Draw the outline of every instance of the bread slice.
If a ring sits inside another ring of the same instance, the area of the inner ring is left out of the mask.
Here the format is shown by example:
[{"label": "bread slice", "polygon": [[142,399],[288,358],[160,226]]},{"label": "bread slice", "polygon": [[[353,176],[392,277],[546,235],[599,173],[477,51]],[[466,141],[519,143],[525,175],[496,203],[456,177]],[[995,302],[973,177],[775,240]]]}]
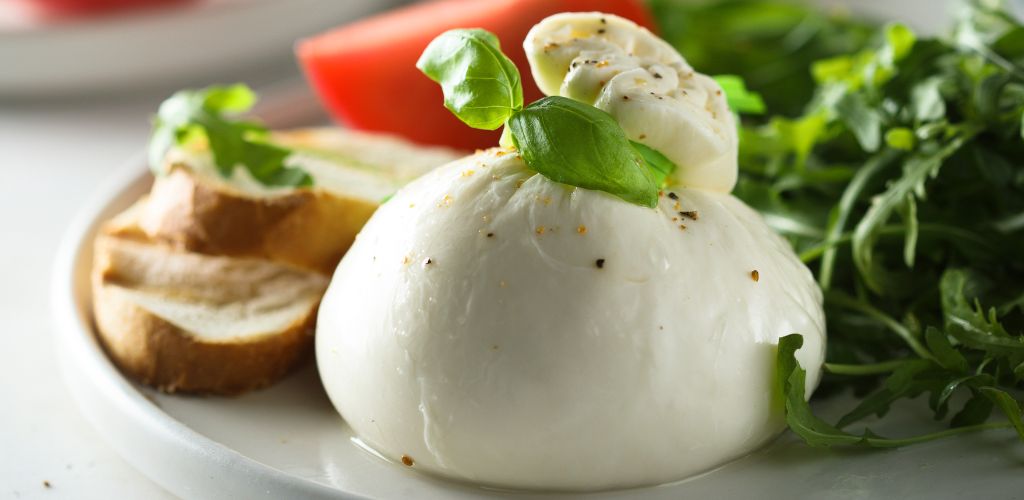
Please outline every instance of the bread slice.
[{"label": "bread slice", "polygon": [[96,239],[92,283],[94,313],[99,339],[113,361],[129,376],[167,392],[234,394],[269,385],[289,371],[310,352],[317,308],[329,280],[322,274],[262,259],[213,256],[184,252],[141,238],[141,231],[131,223],[145,207],[145,200],[109,223],[103,234]]},{"label": "bread slice", "polygon": [[171,152],[164,175],[158,177],[150,194],[150,201],[140,210],[138,226],[149,239],[167,244],[177,249],[205,254],[264,258],[327,274],[331,273],[359,230],[381,203],[403,185],[429,170],[460,157],[459,152],[442,148],[423,148],[392,137],[347,131],[335,128],[319,128],[274,133],[273,141],[296,149],[289,162],[306,170],[314,178],[314,186],[308,189],[268,188],[254,181],[244,169],[236,169],[232,178],[226,180],[216,170],[208,152]]}]

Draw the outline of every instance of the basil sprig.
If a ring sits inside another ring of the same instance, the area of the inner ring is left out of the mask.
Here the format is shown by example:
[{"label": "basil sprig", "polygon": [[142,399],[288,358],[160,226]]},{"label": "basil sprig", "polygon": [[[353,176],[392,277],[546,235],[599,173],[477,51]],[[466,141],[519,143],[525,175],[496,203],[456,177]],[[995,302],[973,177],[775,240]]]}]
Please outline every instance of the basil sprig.
[{"label": "basil sprig", "polygon": [[469,126],[480,129],[494,130],[502,126],[512,114],[523,108],[523,91],[518,70],[512,61],[501,52],[498,38],[490,32],[480,29],[458,29],[443,33],[431,42],[417,62],[417,67],[430,78],[442,86],[446,107]]},{"label": "basil sprig", "polygon": [[159,172],[167,152],[176,145],[184,146],[202,141],[207,143],[218,171],[223,177],[230,177],[237,167],[245,168],[254,179],[267,186],[303,187],[313,185],[312,177],[302,169],[286,166],[285,160],[292,153],[289,149],[267,142],[268,130],[258,123],[229,118],[249,111],[256,102],[256,94],[244,84],[227,86],[212,86],[204,89],[179,91],[163,102],[159,108],[148,150],[150,167]]},{"label": "basil sprig", "polygon": [[632,145],[621,128],[611,115],[597,108],[565,97],[552,96],[540,99],[509,119],[508,124],[513,142],[528,166],[553,181],[614,194],[631,203],[651,207],[657,204],[659,185],[644,158]]},{"label": "basil sprig", "polygon": [[441,84],[447,108],[470,127],[493,130],[506,123],[513,143],[529,167],[555,182],[609,193],[631,203],[652,208],[657,205],[659,189],[676,166],[662,154],[644,145],[630,141],[615,119],[607,113],[590,105],[559,96],[546,97],[524,108],[520,75],[514,64],[501,52],[497,37],[482,29],[456,29],[444,33],[431,42],[417,63],[417,67],[433,80]]}]

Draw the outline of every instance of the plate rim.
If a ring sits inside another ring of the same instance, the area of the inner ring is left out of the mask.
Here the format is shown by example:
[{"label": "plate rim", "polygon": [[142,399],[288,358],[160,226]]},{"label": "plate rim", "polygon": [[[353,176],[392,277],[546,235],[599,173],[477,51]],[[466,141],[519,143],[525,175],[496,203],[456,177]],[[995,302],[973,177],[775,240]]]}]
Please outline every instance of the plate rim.
[{"label": "plate rim", "polygon": [[[134,155],[97,190],[73,219],[59,245],[50,283],[51,328],[63,380],[80,412],[114,450],[134,468],[168,491],[180,497],[358,499],[365,497],[287,473],[246,456],[190,428],[164,411],[119,372],[96,340],[88,305],[88,278],[82,279],[80,267],[91,262],[92,240],[105,216],[126,207],[130,192],[141,189],[151,179],[142,152]],[[140,437],[148,440],[145,448],[130,444]],[[210,474],[216,470],[229,470],[232,474]],[[187,483],[179,480],[186,473],[191,478]]]}]

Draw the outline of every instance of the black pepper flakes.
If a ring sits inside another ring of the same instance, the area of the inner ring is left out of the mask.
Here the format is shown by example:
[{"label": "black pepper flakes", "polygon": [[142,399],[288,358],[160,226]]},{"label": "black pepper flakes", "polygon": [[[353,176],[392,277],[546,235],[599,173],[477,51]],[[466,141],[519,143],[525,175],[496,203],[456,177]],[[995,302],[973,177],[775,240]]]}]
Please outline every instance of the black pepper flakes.
[{"label": "black pepper flakes", "polygon": [[596,31],[598,32],[596,33],[600,34],[604,34],[606,30],[604,29],[600,29]]},{"label": "black pepper flakes", "polygon": [[629,96],[627,95],[623,95],[622,98],[624,101],[628,101],[629,100]]},{"label": "black pepper flakes", "polygon": [[595,263],[596,267],[600,269],[603,269],[605,263],[605,259],[601,258],[602,259],[597,259]]},{"label": "black pepper flakes", "polygon": [[52,489],[52,485],[48,480],[44,480],[42,484],[43,484],[44,488],[50,489],[51,487]]},{"label": "black pepper flakes", "polygon": [[607,24],[607,22],[606,18],[600,18],[600,23],[603,24]]},{"label": "black pepper flakes", "polygon": [[433,262],[431,258],[427,258],[423,263],[424,266],[431,265]]},{"label": "black pepper flakes", "polygon": [[674,200],[678,200],[679,198],[677,194],[673,192],[668,193],[668,197]]},{"label": "black pepper flakes", "polygon": [[754,282],[758,282],[759,280],[759,274],[758,270],[752,270],[750,274],[751,278]]},{"label": "black pepper flakes", "polygon": [[661,74],[656,72],[652,74],[655,79],[661,79],[663,78]]},{"label": "black pepper flakes", "polygon": [[492,232],[490,232],[486,234],[487,239],[488,238],[493,238],[495,234]]},{"label": "black pepper flakes", "polygon": [[698,213],[695,211],[680,211],[679,214],[681,216],[686,217],[692,220],[698,220]]}]

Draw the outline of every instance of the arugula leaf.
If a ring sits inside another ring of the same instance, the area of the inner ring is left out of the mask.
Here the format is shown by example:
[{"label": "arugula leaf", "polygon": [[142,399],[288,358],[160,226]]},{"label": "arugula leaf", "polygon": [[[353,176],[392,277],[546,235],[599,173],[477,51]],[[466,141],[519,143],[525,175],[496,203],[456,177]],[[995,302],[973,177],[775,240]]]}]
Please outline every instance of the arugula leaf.
[{"label": "arugula leaf", "polygon": [[1024,419],[1022,419],[1022,412],[1020,404],[1011,396],[1005,391],[991,387],[983,387],[979,389],[982,394],[988,398],[997,406],[998,406],[1007,417],[1017,432],[1019,437],[1024,441]]},{"label": "arugula leaf", "polygon": [[985,351],[994,355],[1024,355],[1024,336],[1009,334],[999,322],[993,308],[987,317],[980,305],[970,306],[964,293],[969,281],[969,274],[960,269],[950,269],[943,274],[940,284],[943,314],[947,330],[958,340],[968,346]]},{"label": "arugula leaf", "polygon": [[966,359],[959,351],[954,348],[945,334],[933,326],[929,326],[926,330],[925,337],[927,346],[934,356],[936,361],[944,368],[951,371],[959,373],[967,373],[969,369],[969,365]]},{"label": "arugula leaf", "polygon": [[878,110],[870,106],[863,95],[858,93],[846,93],[835,105],[836,111],[849,130],[855,135],[861,146],[867,152],[877,151],[881,142],[882,115]]},{"label": "arugula leaf", "polygon": [[246,112],[255,104],[256,96],[246,85],[238,84],[230,86],[213,86],[199,90],[184,90],[177,92],[162,103],[156,116],[148,150],[149,166],[158,174],[162,172],[164,158],[169,150],[176,146],[193,146],[206,143],[219,173],[229,178],[237,167],[245,168],[254,179],[267,186],[307,187],[312,185],[313,179],[302,169],[286,166],[286,159],[292,153],[289,149],[269,143],[267,129],[256,123],[231,120],[229,116]]},{"label": "arugula leaf", "polygon": [[928,178],[935,177],[946,159],[955,153],[964,144],[965,138],[957,137],[940,146],[936,145],[930,149],[924,149],[921,154],[912,157],[904,164],[904,174],[887,189],[873,200],[872,204],[856,227],[852,244],[854,262],[868,287],[877,292],[883,291],[887,274],[874,260],[874,247],[880,235],[883,225],[887,223],[893,212],[911,196],[925,192],[924,184]]},{"label": "arugula leaf", "polygon": [[[1019,428],[1016,396],[1024,386],[1024,232],[1024,167],[1017,159],[1024,156],[1024,24],[998,0],[968,0],[951,37],[919,38],[903,25],[869,27],[854,19],[837,19],[813,8],[776,0],[733,0],[685,5],[675,0],[648,0],[654,3],[665,37],[702,70],[742,77],[750,91],[764,95],[766,114],[741,117],[740,176],[734,194],[762,212],[768,225],[785,235],[805,262],[822,261],[815,269],[824,297],[829,338],[823,382],[816,398],[852,388],[859,399],[836,426],[815,417],[796,384],[789,384],[787,422],[802,437],[815,446],[899,447],[977,429]],[[865,416],[878,415],[884,423],[891,404],[924,395],[935,419],[951,425],[950,430],[899,439],[882,438],[867,430],[843,431]],[[986,423],[996,408],[1010,419],[1006,422]],[[950,409],[959,394],[969,396],[962,408]],[[783,383],[800,373],[783,367]]]},{"label": "arugula leaf", "polygon": [[[895,448],[944,438],[966,433],[1011,427],[1022,430],[1020,406],[1004,392],[1000,395],[991,391],[983,396],[987,400],[995,399],[1008,415],[1013,415],[1008,423],[983,423],[988,414],[984,414],[984,407],[976,404],[969,409],[971,418],[962,418],[965,425],[946,430],[904,438],[884,438],[867,428],[859,435],[847,432],[822,420],[813,413],[805,393],[806,371],[795,358],[795,353],[803,345],[803,338],[797,333],[780,338],[777,351],[775,384],[784,401],[786,421],[790,429],[810,446],[827,448],[836,447]],[[985,418],[978,418],[983,413]]]},{"label": "arugula leaf", "polygon": [[513,142],[530,168],[556,182],[610,193],[632,203],[654,208],[657,204],[659,185],[640,152],[634,147],[613,117],[600,109],[565,97],[551,96],[537,101],[511,117],[508,124]]},{"label": "arugula leaf", "polygon": [[523,109],[523,91],[519,73],[514,63],[500,51],[500,42],[495,35],[482,29],[454,29],[441,34],[429,44],[417,62],[417,67],[432,80],[440,84],[443,90],[445,107],[452,111],[458,118],[473,128],[492,130],[499,128],[516,112]]}]

